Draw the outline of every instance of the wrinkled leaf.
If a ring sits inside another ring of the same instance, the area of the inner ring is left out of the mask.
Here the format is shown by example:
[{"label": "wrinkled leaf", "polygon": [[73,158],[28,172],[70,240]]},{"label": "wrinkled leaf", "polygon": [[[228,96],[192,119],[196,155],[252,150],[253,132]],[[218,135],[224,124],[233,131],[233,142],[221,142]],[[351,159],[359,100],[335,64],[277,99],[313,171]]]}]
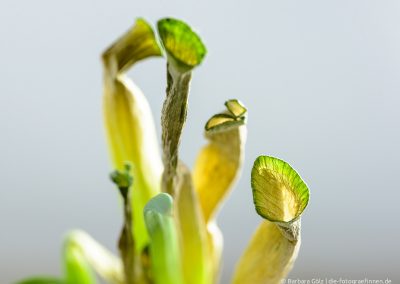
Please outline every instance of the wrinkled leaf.
[{"label": "wrinkled leaf", "polygon": [[163,105],[161,121],[162,125],[162,142],[164,170],[162,180],[162,191],[173,195],[178,183],[177,178],[177,168],[179,157],[178,153],[181,135],[186,121],[188,104],[189,90],[192,69],[201,63],[206,54],[206,49],[199,36],[184,22],[173,18],[167,18],[159,20],[157,24],[159,36],[167,57],[167,83],[166,98]]}]

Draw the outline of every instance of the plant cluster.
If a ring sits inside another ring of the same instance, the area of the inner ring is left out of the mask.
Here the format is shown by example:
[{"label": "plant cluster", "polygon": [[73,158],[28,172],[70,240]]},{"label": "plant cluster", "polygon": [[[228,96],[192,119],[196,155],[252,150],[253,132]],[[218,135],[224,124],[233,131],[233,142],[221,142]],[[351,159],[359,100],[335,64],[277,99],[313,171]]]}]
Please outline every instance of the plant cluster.
[{"label": "plant cluster", "polygon": [[[113,169],[110,177],[122,199],[123,226],[118,239],[119,256],[115,256],[83,231],[73,231],[64,239],[63,258],[64,275],[60,277],[37,277],[18,282],[22,284],[47,284],[51,283],[76,284],[96,284],[98,276],[108,283],[115,284],[213,284],[219,281],[223,238],[216,222],[218,212],[223,201],[239,176],[244,157],[246,133],[247,108],[237,99],[226,100],[224,111],[214,115],[206,122],[204,133],[207,141],[200,151],[192,171],[181,160],[179,154],[181,135],[186,120],[189,97],[189,87],[193,71],[206,57],[206,48],[199,36],[184,22],[176,19],[166,18],[157,22],[157,35],[151,26],[143,19],[138,19],[133,27],[106,50],[102,56],[104,71],[104,90],[103,101],[104,123]],[[292,267],[300,246],[300,217],[309,200],[308,188],[294,169],[284,161],[268,156],[260,156],[255,160],[251,175],[251,185],[256,212],[264,218],[238,263],[232,282],[238,284],[280,283]],[[166,95],[162,111],[162,127],[161,156],[151,111],[146,99],[140,89],[127,77],[126,72],[137,63],[150,57],[165,57],[167,64],[167,80]]]}]

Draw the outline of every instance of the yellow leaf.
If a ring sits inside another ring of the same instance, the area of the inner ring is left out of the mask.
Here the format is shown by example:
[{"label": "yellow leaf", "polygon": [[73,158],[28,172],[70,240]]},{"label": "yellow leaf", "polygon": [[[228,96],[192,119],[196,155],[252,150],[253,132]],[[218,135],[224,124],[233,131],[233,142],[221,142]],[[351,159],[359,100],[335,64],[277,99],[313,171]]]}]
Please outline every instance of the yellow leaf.
[{"label": "yellow leaf", "polygon": [[236,271],[232,283],[237,284],[249,283],[254,284],[279,284],[290,270],[297,256],[300,245],[300,239],[293,241],[288,240],[281,232],[277,225],[271,222],[265,220],[259,227],[242,257],[236,267]]},{"label": "yellow leaf", "polygon": [[139,88],[129,79],[123,73],[136,62],[150,56],[161,56],[160,51],[152,29],[144,20],[139,19],[134,26],[103,54],[104,72],[104,87],[103,106],[104,124],[110,153],[114,169],[123,170],[125,162],[130,162],[132,166],[131,174],[134,179],[131,199],[133,214],[133,230],[136,249],[140,252],[148,241],[148,237],[143,218],[143,209],[148,200],[160,192],[161,177],[163,169],[158,147],[157,138],[152,114],[148,102]]},{"label": "yellow leaf", "polygon": [[178,189],[176,192],[176,211],[178,230],[180,239],[184,277],[186,284],[211,284],[211,276],[210,272],[211,264],[207,261],[208,251],[208,245],[206,227],[199,203],[193,185],[190,171],[180,162],[178,165]]},{"label": "yellow leaf", "polygon": [[195,165],[193,175],[195,187],[198,193],[200,203],[206,222],[212,219],[224,198],[232,187],[239,176],[240,171],[244,155],[244,148],[246,137],[246,129],[244,125],[225,128],[218,131],[205,132],[210,143],[203,147],[198,156]]},{"label": "yellow leaf", "polygon": [[246,118],[245,116],[246,112],[244,106],[238,101],[229,100],[226,104],[232,108],[235,107],[235,112],[239,116],[233,116],[224,112],[211,117],[206,124],[206,131],[205,135],[209,142],[201,150],[196,161],[193,173],[193,180],[198,196],[203,215],[207,226],[207,233],[209,260],[212,267],[211,273],[212,277],[211,283],[217,283],[219,275],[221,257],[223,246],[223,237],[215,221],[216,214],[223,201],[238,178],[244,157],[244,149],[247,131],[245,124]]}]

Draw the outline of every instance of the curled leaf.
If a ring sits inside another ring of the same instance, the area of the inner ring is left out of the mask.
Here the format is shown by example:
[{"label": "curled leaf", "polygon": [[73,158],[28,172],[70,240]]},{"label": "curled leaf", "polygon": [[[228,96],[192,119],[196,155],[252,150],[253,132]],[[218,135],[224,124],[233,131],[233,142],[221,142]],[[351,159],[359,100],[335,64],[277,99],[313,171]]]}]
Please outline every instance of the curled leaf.
[{"label": "curled leaf", "polygon": [[[205,135],[209,142],[203,147],[198,155],[193,172],[193,179],[207,228],[207,234],[209,258],[212,268],[211,274],[213,283],[216,283],[218,278],[223,244],[223,237],[215,221],[215,217],[218,209],[234,184],[240,173],[241,166],[244,158],[244,147],[246,139],[246,112],[237,117],[232,113],[223,112],[211,117],[206,124],[205,130]],[[228,105],[230,101],[225,104]]]},{"label": "curled leaf", "polygon": [[136,20],[135,25],[105,51],[102,56],[103,62],[106,67],[114,76],[118,73],[122,73],[131,67],[137,62],[152,56],[161,56],[161,50],[158,44],[152,27],[143,19],[140,18]]},{"label": "curled leaf", "polygon": [[244,155],[244,147],[246,139],[246,127],[245,125],[246,117],[244,112],[239,118],[225,113],[221,113],[211,117],[206,124],[205,136],[210,142],[202,148],[197,158],[194,169],[193,176],[195,187],[198,193],[200,203],[206,222],[212,219],[224,198],[232,187],[239,175]]},{"label": "curled leaf", "polygon": [[133,27],[113,44],[103,55],[104,71],[104,87],[103,106],[104,124],[107,136],[108,144],[114,169],[124,171],[126,162],[130,162],[132,166],[130,174],[135,180],[130,197],[133,215],[133,231],[137,253],[141,252],[148,242],[148,237],[143,218],[143,209],[148,200],[161,191],[161,178],[163,169],[158,147],[157,138],[154,122],[150,107],[145,97],[141,91],[130,79],[125,76],[124,72],[135,63],[151,56],[160,56],[161,52],[152,29],[144,20],[139,19]]}]

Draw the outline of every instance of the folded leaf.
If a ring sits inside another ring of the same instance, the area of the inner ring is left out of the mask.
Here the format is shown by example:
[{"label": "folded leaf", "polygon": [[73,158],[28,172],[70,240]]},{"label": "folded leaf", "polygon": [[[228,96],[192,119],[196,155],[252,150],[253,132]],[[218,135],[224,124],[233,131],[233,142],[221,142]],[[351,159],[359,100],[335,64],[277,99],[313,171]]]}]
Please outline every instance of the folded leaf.
[{"label": "folded leaf", "polygon": [[147,58],[154,56],[161,56],[161,51],[152,28],[144,19],[139,18],[136,21],[135,25],[105,51],[102,56],[103,62],[106,69],[112,73],[114,77],[118,74],[122,73],[134,65],[135,63]]},{"label": "folded leaf", "polygon": [[152,29],[144,20],[139,19],[133,28],[120,38],[103,54],[104,72],[104,88],[103,105],[104,123],[110,152],[114,169],[123,170],[126,162],[130,162],[132,166],[131,174],[135,179],[131,196],[133,216],[133,232],[137,251],[140,252],[148,242],[148,238],[143,218],[143,208],[150,198],[160,192],[161,188],[162,165],[153,118],[148,102],[138,87],[124,75],[125,71],[135,63],[151,56],[160,56],[161,52],[159,48]]},{"label": "folded leaf", "polygon": [[152,272],[155,284],[181,284],[185,283],[183,279],[181,256],[179,248],[178,237],[176,230],[176,226],[173,214],[173,201],[171,196],[165,193],[160,193],[148,202],[144,210],[144,216],[148,232],[150,236],[150,249]]},{"label": "folded leaf", "polygon": [[181,163],[178,164],[178,181],[179,179],[178,189],[176,193],[176,212],[180,246],[182,255],[182,267],[184,274],[184,279],[186,284],[210,284],[212,275],[210,273],[211,265],[208,261],[208,246],[206,226],[204,220],[193,185],[190,171]]}]

